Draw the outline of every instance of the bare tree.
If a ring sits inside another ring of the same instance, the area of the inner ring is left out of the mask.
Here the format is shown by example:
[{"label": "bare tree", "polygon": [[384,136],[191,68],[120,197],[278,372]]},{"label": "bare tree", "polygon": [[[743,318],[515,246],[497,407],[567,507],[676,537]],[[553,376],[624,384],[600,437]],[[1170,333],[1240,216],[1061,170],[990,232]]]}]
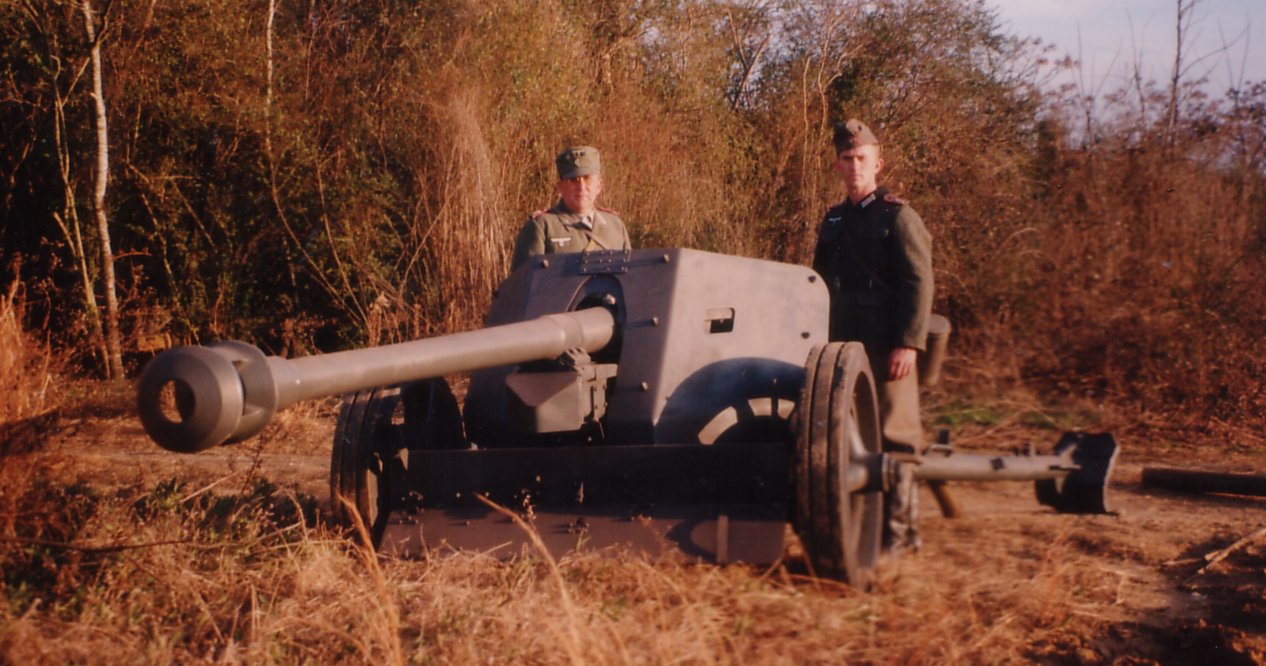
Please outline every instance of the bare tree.
[{"label": "bare tree", "polygon": [[[269,0],[265,28],[266,84],[264,104],[263,137],[270,196],[279,221],[294,246],[302,255],[310,270],[310,274],[331,297],[349,302],[355,315],[359,321],[367,323],[370,319],[369,313],[351,286],[348,270],[343,261],[333,235],[328,217],[322,214],[325,236],[329,244],[331,256],[339,273],[341,288],[327,279],[320,265],[308,250],[288,218],[282,199],[278,179],[277,157],[274,150],[272,126],[274,119],[274,82],[275,68],[274,35],[276,15],[276,0]],[[319,166],[317,172],[317,184],[319,193],[323,188]]]},{"label": "bare tree", "polygon": [[1179,94],[1180,85],[1184,71],[1184,47],[1189,35],[1192,24],[1196,0],[1176,0],[1175,45],[1174,58],[1171,70],[1169,92],[1169,99],[1166,111],[1166,127],[1165,134],[1168,142],[1172,144],[1178,120]]},{"label": "bare tree", "polygon": [[[25,0],[21,5],[35,34],[41,36],[50,68],[47,72],[52,99],[51,110],[53,114],[53,141],[63,198],[61,212],[53,212],[52,217],[78,270],[81,283],[84,310],[90,331],[105,374],[110,375],[110,360],[94,285],[94,272],[85,248],[83,231],[78,214],[77,189],[66,118],[66,109],[89,63],[88,58],[68,69],[58,37],[59,30],[51,26],[50,16],[44,8]],[[69,79],[63,83],[64,76]]]},{"label": "bare tree", "polygon": [[103,28],[99,32],[96,28],[91,0],[83,0],[81,7],[86,33],[90,46],[90,59],[92,71],[92,96],[94,103],[96,146],[96,169],[93,196],[93,208],[98,228],[102,267],[103,287],[106,302],[105,337],[107,356],[106,373],[109,378],[120,378],[123,374],[119,325],[119,312],[111,237],[105,205],[109,173],[109,149],[107,119],[102,80],[101,43],[106,31],[103,17]]},{"label": "bare tree", "polygon": [[[1215,67],[1208,62],[1229,57],[1230,44],[1225,43],[1222,47],[1194,55],[1189,52],[1197,36],[1201,21],[1195,14],[1201,0],[1176,0],[1175,48],[1169,83],[1168,99],[1166,107],[1165,136],[1166,145],[1172,149],[1175,143],[1181,109],[1185,101],[1183,92],[1189,81],[1202,82]],[[1205,70],[1193,73],[1196,67],[1203,66]]]},{"label": "bare tree", "polygon": [[[737,109],[748,101],[748,87],[752,78],[758,71],[761,59],[774,36],[773,31],[766,25],[764,20],[753,21],[754,27],[740,27],[740,18],[735,18],[734,7],[726,6],[725,11],[733,42],[732,47],[739,71],[738,76],[729,93],[731,110]],[[769,9],[767,3],[759,2],[746,9],[758,19],[765,19]],[[753,38],[752,32],[760,37],[760,42],[752,46],[751,42]]]}]

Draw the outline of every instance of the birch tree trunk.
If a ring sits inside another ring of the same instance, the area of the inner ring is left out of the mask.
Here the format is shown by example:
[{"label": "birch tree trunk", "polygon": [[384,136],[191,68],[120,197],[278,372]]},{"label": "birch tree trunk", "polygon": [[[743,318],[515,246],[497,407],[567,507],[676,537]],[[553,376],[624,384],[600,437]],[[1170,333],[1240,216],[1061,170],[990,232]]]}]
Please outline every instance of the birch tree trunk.
[{"label": "birch tree trunk", "polygon": [[106,308],[105,319],[107,357],[106,376],[113,379],[123,377],[123,368],[119,327],[119,313],[111,238],[105,206],[105,201],[109,172],[108,132],[106,110],[103,93],[101,51],[94,22],[91,0],[83,0],[82,5],[86,34],[91,45],[92,91],[96,121],[97,159],[93,199],[93,206],[99,233],[101,254],[103,287]]},{"label": "birch tree trunk", "polygon": [[[50,214],[61,233],[69,253],[78,269],[83,291],[83,307],[92,339],[94,359],[100,361],[103,373],[109,374],[109,355],[94,287],[94,272],[84,248],[82,229],[78,213],[78,206],[65,113],[68,101],[88,64],[87,59],[68,73],[64,67],[66,59],[59,45],[58,31],[50,28],[48,15],[27,1],[22,6],[27,16],[31,30],[42,37],[47,49],[46,56],[51,68],[47,71],[49,87],[52,94],[53,138],[56,160],[63,194],[62,211]],[[63,84],[63,74],[68,74],[69,82]]]},{"label": "birch tree trunk", "polygon": [[85,251],[77,207],[75,188],[71,173],[71,165],[68,142],[65,135],[65,101],[57,87],[57,80],[55,76],[53,80],[55,93],[54,102],[55,125],[54,138],[60,176],[63,187],[63,215],[54,212],[52,216],[62,233],[68,248],[78,267],[83,289],[84,304],[95,347],[94,355],[99,355],[102,367],[108,376],[109,357],[99,309],[94,290],[92,274]]}]

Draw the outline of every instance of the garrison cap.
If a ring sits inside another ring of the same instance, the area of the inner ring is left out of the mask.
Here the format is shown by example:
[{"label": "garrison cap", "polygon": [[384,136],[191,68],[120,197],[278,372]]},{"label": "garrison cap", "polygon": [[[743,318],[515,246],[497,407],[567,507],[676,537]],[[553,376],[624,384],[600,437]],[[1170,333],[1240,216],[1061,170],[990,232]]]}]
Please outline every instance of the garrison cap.
[{"label": "garrison cap", "polygon": [[833,143],[837,153],[866,145],[876,145],[880,143],[868,126],[856,119],[850,119],[845,123],[836,123],[834,130]]},{"label": "garrison cap", "polygon": [[557,156],[555,161],[559,180],[567,180],[586,175],[597,174],[601,172],[600,153],[596,148],[589,146],[573,146],[565,149]]}]

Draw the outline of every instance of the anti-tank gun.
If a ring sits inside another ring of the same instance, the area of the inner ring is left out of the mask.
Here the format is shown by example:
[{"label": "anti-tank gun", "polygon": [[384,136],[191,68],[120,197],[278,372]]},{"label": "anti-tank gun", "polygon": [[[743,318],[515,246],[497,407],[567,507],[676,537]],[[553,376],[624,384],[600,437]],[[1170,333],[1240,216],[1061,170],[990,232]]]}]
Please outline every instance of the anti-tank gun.
[{"label": "anti-tank gun", "polygon": [[[883,494],[898,465],[916,465],[915,477],[929,481],[1011,479],[1037,481],[1039,501],[1065,512],[1106,511],[1107,479],[1118,448],[1110,435],[1066,435],[1052,455],[969,455],[938,448],[924,456],[897,456],[881,453],[875,383],[861,345],[827,341],[827,293],[818,276],[806,267],[686,250],[639,250],[541,256],[520,268],[501,285],[482,330],[373,348],[293,359],[266,356],[252,346],[237,342],[174,349],[154,359],[142,375],[137,398],[141,419],[150,437],[169,450],[191,452],[250,437],[278,410],[297,401],[328,395],[346,395],[335,430],[330,489],[344,518],[366,520],[381,550],[409,556],[443,546],[487,549],[523,541],[526,535],[484,501],[531,511],[536,531],[553,550],[623,544],[656,551],[667,547],[705,561],[769,563],[782,555],[785,524],[792,522],[818,573],[866,586],[879,550]],[[457,372],[472,372],[463,410],[442,377]],[[174,406],[164,407],[163,392],[174,393]]]}]

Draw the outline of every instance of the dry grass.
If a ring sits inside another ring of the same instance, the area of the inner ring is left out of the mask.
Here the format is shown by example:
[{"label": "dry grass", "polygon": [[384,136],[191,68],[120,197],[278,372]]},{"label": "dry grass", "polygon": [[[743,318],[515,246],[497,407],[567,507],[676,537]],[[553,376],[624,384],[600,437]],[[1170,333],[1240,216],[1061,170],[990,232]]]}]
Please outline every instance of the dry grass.
[{"label": "dry grass", "polygon": [[[0,455],[0,663],[248,663],[803,664],[890,663],[916,664],[1111,663],[1113,653],[1101,639],[1124,626],[1138,568],[1179,554],[1138,545],[1113,516],[1073,518],[1032,511],[1007,512],[1017,502],[1032,505],[1025,490],[964,521],[926,520],[924,553],[883,566],[875,590],[867,595],[808,575],[795,555],[772,567],[689,565],[627,553],[587,553],[555,559],[532,549],[511,562],[471,551],[420,561],[383,560],[368,549],[363,536],[341,534],[323,525],[324,499],[265,482],[264,477],[293,478],[291,470],[254,466],[223,477],[213,462],[209,480],[187,470],[164,481],[109,473],[71,458],[102,447],[132,451],[141,446],[139,433],[121,429],[98,436],[105,424],[88,420],[69,435],[54,435],[45,449]],[[1071,424],[1111,426],[1113,415],[1088,404],[1050,405],[1021,390],[968,402],[934,398],[935,417],[967,448],[1041,438]],[[320,407],[286,413],[289,435],[264,433],[272,455],[310,454],[327,435],[329,416]],[[1149,447],[1133,440],[1131,455],[1144,455]]]},{"label": "dry grass", "polygon": [[61,362],[47,341],[40,339],[23,327],[23,304],[21,283],[15,279],[4,294],[0,296],[0,424],[6,425],[43,414],[56,406],[58,398],[55,379],[61,369]]},{"label": "dry grass", "polygon": [[62,485],[45,474],[48,456],[30,454],[3,458],[6,482],[25,475],[26,486],[6,484],[5,531],[0,543],[3,601],[0,605],[0,660],[12,663],[579,663],[592,664],[669,663],[1005,663],[1026,660],[1036,647],[1096,622],[1077,613],[1086,597],[1110,598],[1116,577],[1083,565],[1063,532],[1032,535],[1049,542],[984,579],[970,567],[939,568],[932,577],[921,570],[941,560],[969,561],[980,539],[1008,540],[1014,533],[951,535],[947,546],[888,568],[875,592],[866,596],[832,582],[797,575],[794,561],[764,570],[741,566],[691,566],[624,553],[590,553],[554,560],[531,551],[508,563],[480,553],[462,553],[420,561],[379,560],[360,543],[318,526],[315,501],[262,482],[242,494],[222,496],[177,482],[102,490],[79,484]]}]

